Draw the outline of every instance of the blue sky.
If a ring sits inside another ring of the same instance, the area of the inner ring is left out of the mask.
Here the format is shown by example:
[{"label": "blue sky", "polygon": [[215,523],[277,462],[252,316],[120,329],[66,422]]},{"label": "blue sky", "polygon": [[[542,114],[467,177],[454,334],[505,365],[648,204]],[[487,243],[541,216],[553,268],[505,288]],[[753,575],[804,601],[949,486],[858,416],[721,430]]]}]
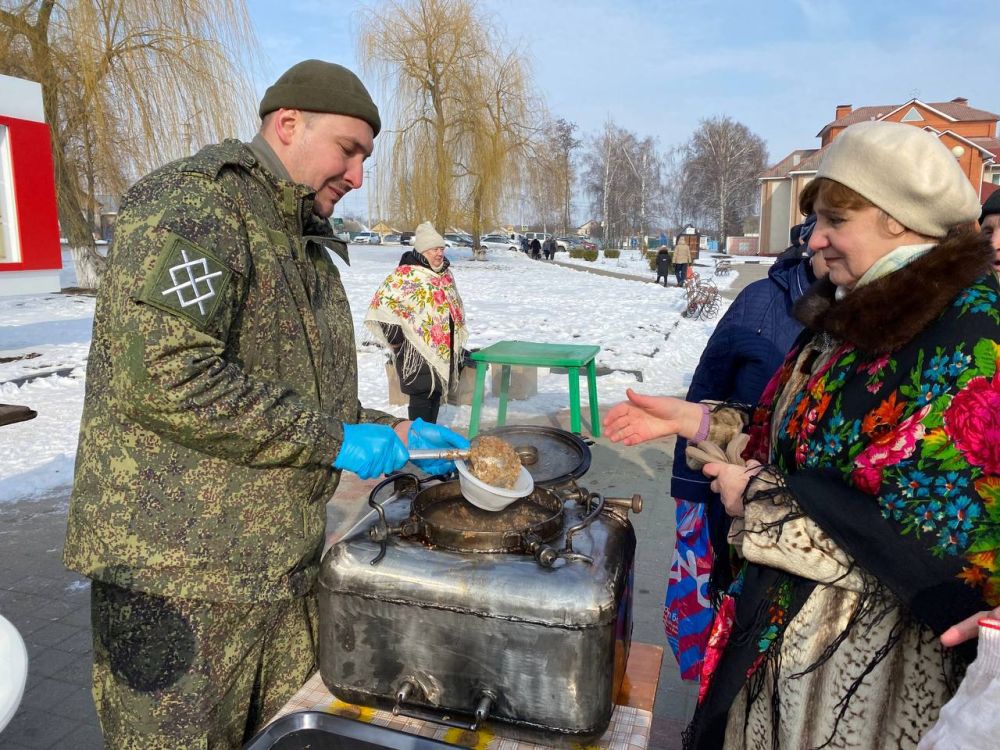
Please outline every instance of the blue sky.
[{"label": "blue sky", "polygon": [[[584,135],[596,133],[608,117],[641,136],[655,136],[663,150],[687,140],[702,118],[725,114],[741,121],[766,141],[772,163],[795,148],[816,147],[816,134],[833,116],[836,104],[870,105],[900,103],[914,96],[926,101],[946,101],[961,95],[977,108],[1000,113],[1000,4],[995,0],[965,0],[961,3],[938,0],[753,0],[481,0],[480,5],[503,35],[497,43],[520,46],[530,58],[535,85],[553,115],[575,122]],[[290,64],[314,56],[358,69],[356,42],[360,10],[380,4],[374,0],[329,1],[307,0],[246,0],[265,56],[256,84],[259,94]]]}]

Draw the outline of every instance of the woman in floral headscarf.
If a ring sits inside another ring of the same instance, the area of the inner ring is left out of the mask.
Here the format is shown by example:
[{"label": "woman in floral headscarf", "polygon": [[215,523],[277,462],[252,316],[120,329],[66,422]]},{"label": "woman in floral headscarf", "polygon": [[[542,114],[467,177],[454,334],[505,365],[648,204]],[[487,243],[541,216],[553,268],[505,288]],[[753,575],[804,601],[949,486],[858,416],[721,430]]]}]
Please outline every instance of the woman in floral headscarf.
[{"label": "woman in floral headscarf", "polygon": [[468,337],[463,304],[444,253],[445,240],[428,221],[417,227],[413,242],[415,248],[403,254],[395,271],[388,276],[374,295],[365,319],[365,326],[372,339],[389,352],[397,372],[401,391],[409,396],[409,419],[436,423],[441,401],[456,374],[456,352],[460,352]]},{"label": "woman in floral headscarf", "polygon": [[741,556],[739,572],[716,617],[702,673],[698,707],[684,739],[688,748],[914,748],[954,690],[970,655],[947,631],[954,623],[1000,604],[1000,285],[992,272],[992,250],[973,229],[979,210],[976,194],[948,148],[931,132],[899,123],[865,122],[849,127],[833,141],[799,203],[803,212],[819,215],[808,247],[825,258],[830,272],[795,305],[805,329],[751,414],[734,404],[709,405],[633,394],[604,417],[608,437],[629,444],[676,433],[698,444],[687,460],[698,459],[734,522],[729,539]]}]

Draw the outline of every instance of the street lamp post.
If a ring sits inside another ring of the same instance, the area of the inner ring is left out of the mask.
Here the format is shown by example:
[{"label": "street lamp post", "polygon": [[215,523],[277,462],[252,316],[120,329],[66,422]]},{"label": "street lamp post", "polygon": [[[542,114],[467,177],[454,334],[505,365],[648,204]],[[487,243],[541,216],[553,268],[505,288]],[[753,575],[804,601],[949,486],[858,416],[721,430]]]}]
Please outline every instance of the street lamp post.
[{"label": "street lamp post", "polygon": [[371,231],[372,223],[372,191],[371,187],[372,171],[373,164],[371,167],[366,167],[364,174],[364,179],[367,186],[366,192],[367,204],[367,229]]}]

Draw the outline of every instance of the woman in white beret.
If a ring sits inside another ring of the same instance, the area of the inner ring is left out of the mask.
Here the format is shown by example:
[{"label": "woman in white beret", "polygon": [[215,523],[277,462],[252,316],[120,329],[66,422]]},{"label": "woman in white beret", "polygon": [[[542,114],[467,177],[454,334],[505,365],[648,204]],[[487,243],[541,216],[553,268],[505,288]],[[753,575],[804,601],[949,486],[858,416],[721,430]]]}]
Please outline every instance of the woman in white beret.
[{"label": "woman in white beret", "polygon": [[914,748],[953,692],[974,650],[974,641],[951,648],[938,639],[954,623],[1000,604],[1000,293],[989,246],[974,229],[980,206],[975,192],[948,149],[931,132],[899,123],[871,122],[851,126],[833,141],[800,201],[801,211],[819,216],[808,246],[827,262],[830,273],[797,303],[796,314],[806,327],[752,413],[734,404],[707,405],[634,394],[608,412],[604,424],[610,439],[631,444],[674,433],[701,442],[687,459],[698,459],[734,521],[730,538],[739,572],[716,617],[702,673],[698,708],[684,738],[687,748]]},{"label": "woman in white beret", "polygon": [[417,227],[413,240],[413,248],[402,255],[396,269],[390,273],[374,295],[365,318],[365,324],[369,337],[388,352],[394,363],[402,393],[409,396],[408,419],[436,423],[442,399],[457,376],[458,357],[468,338],[463,303],[445,255],[445,241],[430,222],[423,222]]}]

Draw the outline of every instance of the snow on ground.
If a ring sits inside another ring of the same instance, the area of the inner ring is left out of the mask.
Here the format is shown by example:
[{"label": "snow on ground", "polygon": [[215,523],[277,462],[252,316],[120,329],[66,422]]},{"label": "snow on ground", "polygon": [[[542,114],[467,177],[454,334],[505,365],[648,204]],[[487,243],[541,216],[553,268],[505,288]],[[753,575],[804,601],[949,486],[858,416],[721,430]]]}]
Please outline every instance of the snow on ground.
[{"label": "snow on ground", "polygon": [[[683,295],[680,289],[590,273],[530,259],[522,253],[493,252],[487,261],[473,261],[469,250],[451,249],[448,253],[466,309],[470,333],[469,348],[483,347],[504,339],[601,345],[596,364],[613,372],[598,378],[599,403],[607,406],[623,398],[627,386],[649,393],[683,394],[715,322],[682,319]],[[90,340],[95,298],[83,295],[51,294],[0,298],[0,402],[27,405],[39,412],[37,419],[0,428],[0,502],[40,495],[71,483],[84,390],[86,358]],[[351,267],[339,263],[358,332],[373,292],[399,260],[399,246],[351,246]],[[568,407],[568,376],[539,370],[537,396],[508,404],[508,423]],[[360,399],[364,405],[405,416],[406,406],[389,406],[383,355],[374,347],[358,345]],[[443,406],[439,421],[464,431],[470,420],[470,406]],[[625,266],[602,258],[601,269],[650,277],[648,266],[639,267],[624,250]],[[498,401],[488,389],[482,416],[484,426],[495,422]],[[76,279],[68,256],[64,255],[63,284],[71,287]],[[586,402],[587,388],[581,383],[582,399]],[[731,282],[723,276],[720,287]]]}]

